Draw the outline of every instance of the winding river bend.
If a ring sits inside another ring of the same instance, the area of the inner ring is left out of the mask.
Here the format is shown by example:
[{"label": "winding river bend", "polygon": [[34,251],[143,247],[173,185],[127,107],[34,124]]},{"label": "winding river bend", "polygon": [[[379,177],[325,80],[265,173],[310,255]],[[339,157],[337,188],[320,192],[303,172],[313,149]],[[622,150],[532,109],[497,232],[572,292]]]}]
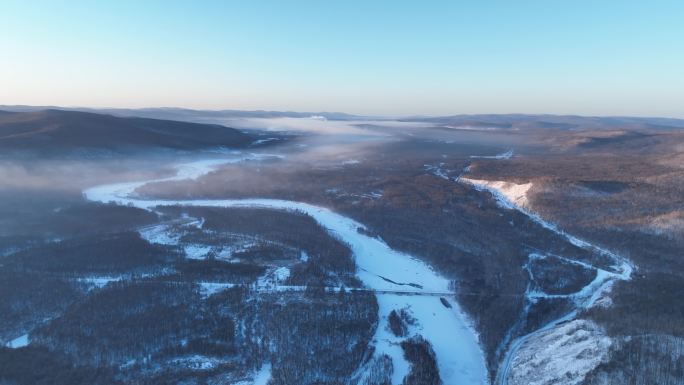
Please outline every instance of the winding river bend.
[{"label": "winding river bend", "polygon": [[[404,359],[403,352],[399,344],[403,339],[395,336],[388,330],[387,317],[391,310],[407,309],[417,321],[410,331],[411,336],[419,334],[430,342],[436,354],[439,372],[444,384],[488,384],[484,355],[478,343],[477,335],[453,297],[448,298],[451,307],[445,306],[434,292],[449,292],[449,281],[423,262],[411,256],[392,249],[383,241],[363,234],[364,225],[329,209],[301,202],[274,199],[160,200],[139,197],[134,193],[137,188],[149,183],[177,180],[195,179],[210,172],[222,164],[258,159],[269,156],[261,154],[250,154],[229,159],[216,159],[204,160],[178,165],[176,175],[168,178],[103,185],[87,189],[83,194],[91,201],[132,206],[148,210],[161,206],[252,207],[302,212],[312,217],[332,235],[349,245],[357,266],[357,275],[366,287],[374,291],[387,292],[406,289],[406,284],[411,284],[413,295],[385,294],[376,294],[379,306],[379,322],[372,342],[375,347],[374,355],[386,354],[392,359],[393,367],[392,384],[400,384],[410,369],[410,364]],[[362,367],[357,374],[360,383],[368,373]]]}]

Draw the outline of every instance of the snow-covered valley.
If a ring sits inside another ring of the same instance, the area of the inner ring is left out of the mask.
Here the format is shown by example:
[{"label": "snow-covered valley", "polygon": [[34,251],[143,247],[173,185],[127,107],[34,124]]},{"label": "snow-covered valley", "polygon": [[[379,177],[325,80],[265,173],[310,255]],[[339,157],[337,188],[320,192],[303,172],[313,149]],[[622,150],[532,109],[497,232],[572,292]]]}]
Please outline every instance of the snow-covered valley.
[{"label": "snow-covered valley", "polygon": [[[583,262],[571,260],[565,261],[596,272],[594,279],[576,292],[568,294],[550,294],[535,288],[528,288],[526,295],[526,303],[534,303],[540,299],[559,298],[569,298],[574,304],[574,309],[562,316],[548,322],[534,331],[515,338],[508,343],[497,374],[496,384],[535,384],[542,385],[556,383],[562,379],[563,383],[574,384],[581,383],[587,373],[605,360],[611,341],[597,325],[592,322],[574,319],[580,311],[599,305],[610,305],[608,294],[616,280],[629,280],[634,268],[630,261],[612,252],[571,235],[560,229],[556,225],[545,220],[531,210],[527,196],[533,183],[517,184],[512,182],[479,180],[461,177],[459,181],[467,184],[481,191],[488,191],[502,208],[518,210],[542,226],[560,235],[575,246],[591,250],[609,258],[614,263],[609,267],[599,267]],[[530,261],[547,258],[547,256],[534,253],[529,255]],[[534,277],[530,271],[532,282]]]},{"label": "snow-covered valley", "polygon": [[[353,253],[357,268],[357,276],[368,289],[381,292],[377,297],[380,321],[372,342],[375,348],[374,357],[386,355],[391,358],[393,369],[392,384],[400,384],[410,369],[410,363],[406,360],[399,344],[400,339],[390,332],[388,318],[390,311],[404,309],[415,321],[408,329],[407,337],[419,334],[430,343],[435,353],[440,376],[444,384],[487,384],[488,380],[484,357],[475,332],[467,317],[453,300],[437,297],[434,293],[441,293],[450,298],[449,281],[423,262],[411,256],[392,249],[380,239],[366,235],[365,228],[362,224],[325,208],[301,202],[274,199],[164,200],[147,199],[136,195],[134,190],[148,183],[196,178],[211,171],[220,164],[262,158],[267,155],[253,154],[245,156],[237,153],[234,158],[221,160],[204,160],[178,166],[178,174],[168,178],[97,186],[84,191],[85,197],[91,201],[131,206],[149,210],[162,206],[243,207],[256,207],[305,213],[313,218],[331,234],[348,245]],[[368,374],[368,368],[363,367],[357,373],[356,377],[361,382]],[[390,294],[407,290],[413,295]],[[163,239],[165,234],[157,234],[156,239]],[[367,365],[373,364],[373,359]]]},{"label": "snow-covered valley", "polygon": [[[392,384],[400,384],[410,371],[411,365],[403,354],[401,340],[420,335],[428,341],[435,353],[440,376],[444,383],[484,384],[489,382],[483,352],[473,327],[465,314],[452,298],[448,280],[440,275],[425,263],[409,255],[392,249],[379,238],[370,236],[362,224],[325,208],[301,202],[273,199],[218,199],[162,200],[138,196],[135,190],[149,183],[199,178],[222,164],[262,159],[268,155],[254,154],[236,154],[232,159],[202,160],[178,166],[178,175],[160,179],[98,186],[85,190],[84,195],[91,201],[131,206],[149,210],[164,206],[234,207],[262,208],[304,213],[312,217],[331,234],[349,246],[355,258],[358,277],[368,289],[375,292],[379,307],[380,322],[373,337],[374,357],[355,373],[354,380],[362,383],[371,372],[371,368],[384,354],[392,359]],[[566,374],[554,371],[565,366],[561,360],[576,368],[571,377],[578,381],[604,358],[606,348],[588,357],[584,353],[574,356],[577,339],[560,336],[570,323],[583,339],[591,339],[596,348],[610,346],[602,334],[600,329],[586,322],[576,323],[574,319],[580,309],[586,309],[598,302],[610,303],[606,295],[616,279],[629,279],[633,265],[617,255],[566,233],[553,224],[544,220],[529,209],[527,194],[533,183],[519,184],[500,181],[487,181],[460,177],[457,181],[491,192],[501,207],[520,211],[544,227],[560,235],[576,246],[593,250],[612,259],[615,263],[607,268],[571,260],[561,262],[596,272],[594,279],[576,292],[567,294],[548,293],[536,287],[530,287],[525,295],[529,304],[545,298],[567,298],[575,304],[574,310],[544,325],[533,332],[519,336],[501,344],[504,351],[496,382],[500,384],[514,384],[559,378]],[[304,287],[277,286],[278,277],[290,272],[280,268],[259,279],[257,291],[303,290]],[[398,336],[390,330],[389,313],[402,310],[417,322],[408,326],[406,335]],[[144,230],[149,241],[172,245],[177,244],[177,239],[164,225]],[[539,343],[546,340],[554,341],[569,353],[560,356],[542,357],[549,349],[536,349]],[[207,296],[233,285],[205,282],[200,285]],[[200,246],[185,246],[187,258],[201,258],[208,250]],[[548,376],[541,378],[532,367],[545,366]],[[530,262],[550,257],[563,258],[530,253]],[[202,218],[188,223],[194,226],[201,225]],[[444,303],[445,297],[450,298],[449,307]]]}]

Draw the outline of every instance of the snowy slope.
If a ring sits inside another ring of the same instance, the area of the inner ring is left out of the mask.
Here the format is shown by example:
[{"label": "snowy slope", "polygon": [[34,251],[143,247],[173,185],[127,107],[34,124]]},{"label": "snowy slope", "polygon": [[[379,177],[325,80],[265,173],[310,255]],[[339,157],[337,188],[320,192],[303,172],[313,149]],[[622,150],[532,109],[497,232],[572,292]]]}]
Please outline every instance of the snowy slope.
[{"label": "snowy slope", "polygon": [[508,385],[543,385],[557,383],[560,378],[563,384],[570,385],[580,384],[586,375],[590,371],[607,358],[611,341],[594,322],[582,320],[575,320],[559,325],[552,329],[539,333],[534,340],[530,340],[523,344],[513,361],[513,369],[508,378]]},{"label": "snowy slope", "polygon": [[533,187],[532,183],[518,184],[502,181],[490,181],[465,178],[461,178],[462,181],[469,183],[475,186],[497,192],[499,194],[495,197],[500,199],[499,203],[506,206],[513,205],[509,208],[527,208],[528,204],[527,193]]}]

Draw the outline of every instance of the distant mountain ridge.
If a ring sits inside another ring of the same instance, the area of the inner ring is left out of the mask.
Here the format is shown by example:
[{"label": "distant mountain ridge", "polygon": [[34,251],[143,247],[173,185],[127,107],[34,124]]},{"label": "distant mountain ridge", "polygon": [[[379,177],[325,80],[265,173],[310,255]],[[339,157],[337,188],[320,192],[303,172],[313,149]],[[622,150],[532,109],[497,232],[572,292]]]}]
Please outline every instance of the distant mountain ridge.
[{"label": "distant mountain ridge", "polygon": [[198,110],[182,108],[167,107],[131,109],[123,108],[90,108],[47,106],[4,105],[0,105],[0,110],[18,112],[30,112],[44,110],[56,109],[66,111],[75,111],[108,114],[123,117],[144,117],[158,119],[183,120],[194,119],[198,117],[209,119],[226,118],[308,118],[314,116],[319,117],[323,117],[330,120],[343,120],[366,119],[371,117],[350,114],[339,112],[306,112],[284,111],[254,110],[234,110],[230,109],[216,110]]},{"label": "distant mountain ridge", "polygon": [[249,145],[255,140],[253,136],[232,128],[219,125],[192,123],[176,121],[134,117],[126,118],[94,113],[51,109],[31,112],[0,112],[0,148],[4,151],[38,151],[42,153],[55,154],[81,150],[97,150],[115,152],[123,152],[158,148],[180,150],[193,150],[216,147],[244,147]]},{"label": "distant mountain ridge", "polygon": [[305,118],[320,117],[331,120],[351,121],[355,120],[374,121],[383,121],[396,120],[406,122],[422,122],[432,123],[437,126],[451,126],[451,128],[482,129],[551,129],[582,130],[605,129],[674,129],[684,128],[684,119],[655,117],[604,116],[559,115],[543,114],[464,114],[441,116],[412,116],[398,117],[357,115],[340,112],[309,112],[225,109],[221,110],[199,110],[169,107],[133,109],[117,108],[72,108],[41,106],[0,106],[0,110],[24,112],[29,112],[50,109],[87,112],[112,115],[122,117],[139,117],[202,123],[220,123],[234,119]]},{"label": "distant mountain ridge", "polygon": [[684,128],[684,119],[652,117],[595,116],[563,115],[531,114],[475,114],[473,115],[460,115],[433,117],[422,116],[405,118],[400,120],[410,122],[429,122],[454,128],[480,128],[503,129],[565,129],[569,130],[576,129],[588,130],[595,129],[659,129]]}]

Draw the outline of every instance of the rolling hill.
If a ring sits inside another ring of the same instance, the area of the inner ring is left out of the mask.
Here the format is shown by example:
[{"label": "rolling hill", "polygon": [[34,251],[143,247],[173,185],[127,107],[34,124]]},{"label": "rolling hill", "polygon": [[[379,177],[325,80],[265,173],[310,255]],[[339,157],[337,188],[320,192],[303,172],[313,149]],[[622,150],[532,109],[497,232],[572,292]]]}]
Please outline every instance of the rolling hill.
[{"label": "rolling hill", "polygon": [[125,118],[108,115],[83,112],[58,110],[43,110],[27,112],[0,112],[0,149],[4,152],[21,151],[48,154],[60,154],[83,150],[115,152],[126,152],[155,149],[192,150],[219,147],[241,148],[249,145],[255,140],[252,136],[232,128],[219,125],[193,123],[145,118]]}]

